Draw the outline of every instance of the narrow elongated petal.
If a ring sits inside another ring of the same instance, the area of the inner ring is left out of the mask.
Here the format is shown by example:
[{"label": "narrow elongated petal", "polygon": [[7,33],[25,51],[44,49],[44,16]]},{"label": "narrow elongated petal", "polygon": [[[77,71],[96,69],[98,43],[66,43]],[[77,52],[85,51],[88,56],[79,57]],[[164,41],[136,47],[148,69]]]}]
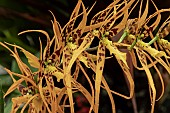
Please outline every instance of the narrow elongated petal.
[{"label": "narrow elongated petal", "polygon": [[56,92],[54,91],[55,89],[54,82],[52,76],[50,77],[48,74],[46,77],[45,75],[46,84],[47,82],[47,87],[49,91],[50,99],[51,109],[52,113],[56,112],[58,108],[56,107],[58,107],[57,104],[56,100],[57,102],[56,97]]},{"label": "narrow elongated petal", "polygon": [[25,80],[21,78],[22,79],[20,79],[13,83],[9,89],[7,91],[4,96],[4,98],[9,94],[14,91],[14,90],[18,88],[18,86]]},{"label": "narrow elongated petal", "polygon": [[88,96],[85,95],[91,106],[89,112],[90,113],[91,113],[94,108],[94,96],[95,98],[94,93],[94,89],[91,81],[89,77],[82,66],[81,65],[80,63],[78,64],[80,68],[84,74],[87,80],[88,81],[92,92],[91,91],[91,95],[86,95]]},{"label": "narrow elongated petal", "polygon": [[16,113],[19,108],[21,104],[25,103],[33,96],[29,95],[27,95],[23,96],[14,98],[12,98],[12,103],[13,101],[11,113]]},{"label": "narrow elongated petal", "polygon": [[40,96],[44,104],[47,109],[48,112],[51,113],[52,113],[45,99],[45,97],[43,93],[42,80],[41,78],[39,85],[38,84],[39,92]]},{"label": "narrow elongated petal", "polygon": [[26,50],[19,46],[7,43],[7,44],[17,48],[21,50],[25,55],[27,58],[30,65],[35,68],[39,68],[40,65],[39,60],[37,57]]},{"label": "narrow elongated petal", "polygon": [[159,70],[156,65],[156,63],[155,65],[152,59],[149,55],[145,53],[146,56],[149,60],[153,66],[156,71],[161,83],[162,87],[162,91],[160,95],[156,101],[159,101],[157,100],[161,99],[162,95],[163,97],[164,91],[164,81],[160,71]]},{"label": "narrow elongated petal", "polygon": [[[29,99],[25,104],[22,109],[20,113],[24,113],[24,111],[28,105],[30,103],[31,103],[32,100],[38,96],[38,94],[35,94],[35,95],[29,98]],[[38,107],[38,104],[37,105]]]},{"label": "narrow elongated petal", "polygon": [[71,58],[71,54],[68,49],[67,46],[66,46],[63,51],[63,62],[64,76],[64,80],[65,86],[67,89],[67,94],[69,98],[70,107],[71,113],[74,113],[74,109],[73,98],[72,92],[73,94],[72,90],[72,86],[71,83],[72,80],[70,79],[72,78],[70,74],[71,74],[70,69],[68,69],[68,66]]},{"label": "narrow elongated petal", "polygon": [[139,58],[140,62],[144,69],[146,73],[148,80],[149,85],[151,89],[151,93],[150,91],[151,97],[151,113],[155,112],[154,111],[154,109],[156,98],[156,91],[153,80],[152,76],[149,69],[148,70],[147,64],[146,57],[142,50],[138,49],[136,49],[137,54]]},{"label": "narrow elongated petal", "polygon": [[96,71],[95,86],[95,113],[98,113],[99,106],[99,102],[100,88],[101,83],[102,79],[103,71],[105,60],[105,47],[102,41],[100,41],[99,44],[97,52],[97,60]]},{"label": "narrow elongated petal", "polygon": [[130,95],[129,97],[121,94],[114,91],[112,91],[113,93],[118,95],[124,98],[128,99],[132,98],[134,91],[134,84],[131,73],[130,74],[129,68],[127,64],[126,57],[126,53],[120,52],[116,46],[110,41],[106,38],[103,39],[105,46],[106,44],[106,48],[111,52],[109,53],[114,54],[118,62],[126,76],[128,80],[130,88],[129,87],[130,91]]},{"label": "narrow elongated petal", "polygon": [[94,38],[94,35],[93,37],[91,33],[88,33],[84,38],[82,43],[81,44],[78,48],[79,49],[74,50],[73,53],[72,58],[71,58],[67,68],[67,74],[69,72],[72,66],[75,61],[79,56],[82,52],[86,50],[86,48],[88,48],[92,42]]},{"label": "narrow elongated petal", "polygon": [[42,30],[28,30],[21,32],[17,35],[19,35],[29,32],[39,32],[45,35],[47,39],[47,43],[43,53],[43,56],[44,60],[48,60],[47,59],[50,55],[50,38],[47,32]]},{"label": "narrow elongated petal", "polygon": [[[143,4],[143,0],[141,2],[139,14],[138,27],[139,28],[143,25],[146,18],[148,14],[148,7],[149,3],[148,0],[147,0],[145,9],[142,16],[141,15],[142,10],[143,6],[142,8]],[[141,17],[140,18],[140,16],[141,16]]]}]

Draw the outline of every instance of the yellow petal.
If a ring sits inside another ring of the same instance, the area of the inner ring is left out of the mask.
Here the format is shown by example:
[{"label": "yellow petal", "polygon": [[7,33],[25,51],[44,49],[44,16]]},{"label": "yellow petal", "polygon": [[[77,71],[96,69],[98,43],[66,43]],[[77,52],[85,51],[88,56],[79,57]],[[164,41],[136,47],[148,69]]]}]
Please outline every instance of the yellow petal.
[{"label": "yellow petal", "polygon": [[43,112],[43,109],[42,109],[44,105],[42,100],[39,96],[36,98],[34,98],[32,102],[35,109],[37,113],[42,112]]},{"label": "yellow petal", "polygon": [[96,72],[95,87],[95,113],[98,113],[99,106],[99,102],[100,88],[103,75],[103,72],[105,60],[105,47],[102,40],[99,42],[99,44],[97,52],[97,61]]},{"label": "yellow petal", "polygon": [[106,38],[104,38],[103,41],[106,46],[106,47],[110,52],[110,54],[114,54],[117,60],[120,60],[128,67],[126,60],[126,53],[120,52],[116,46],[111,42],[113,41],[110,41]]},{"label": "yellow petal", "polygon": [[27,58],[30,65],[35,68],[39,68],[40,66],[39,60],[36,56],[25,50],[22,50],[22,51],[25,55]]},{"label": "yellow petal", "polygon": [[61,82],[59,81],[64,78],[64,74],[60,72],[55,72],[53,75],[57,78],[57,82]]},{"label": "yellow petal", "polygon": [[138,46],[149,53],[152,57],[162,57],[163,56],[167,58],[170,58],[169,55],[168,57],[164,51],[158,51],[157,49],[153,48],[150,46],[148,46],[148,43],[146,43],[140,40],[141,41],[138,41],[136,45]]},{"label": "yellow petal", "polygon": [[12,103],[13,101],[11,113],[16,113],[21,104],[26,103],[31,97],[31,95],[27,95],[23,96],[14,98],[12,98]]},{"label": "yellow petal", "polygon": [[5,92],[4,98],[9,94],[19,87],[19,83],[20,84],[25,80],[22,78],[18,80],[13,83],[10,88],[9,87],[6,93]]},{"label": "yellow petal", "polygon": [[48,67],[48,64],[44,70],[44,74],[48,74],[52,75],[56,77],[58,82],[60,82],[60,80],[64,78],[64,74],[63,73],[58,71],[58,69],[54,66],[49,65]]},{"label": "yellow petal", "polygon": [[81,54],[78,56],[78,58],[79,60],[84,63],[87,68],[91,68],[88,66],[88,62],[87,57],[86,57]]},{"label": "yellow petal", "polygon": [[151,113],[155,112],[154,111],[154,109],[156,98],[156,91],[153,79],[150,71],[148,67],[147,66],[147,62],[146,57],[143,51],[137,48],[136,51],[139,58],[139,60],[144,69],[148,79],[148,82],[152,92],[150,92],[151,96]]}]

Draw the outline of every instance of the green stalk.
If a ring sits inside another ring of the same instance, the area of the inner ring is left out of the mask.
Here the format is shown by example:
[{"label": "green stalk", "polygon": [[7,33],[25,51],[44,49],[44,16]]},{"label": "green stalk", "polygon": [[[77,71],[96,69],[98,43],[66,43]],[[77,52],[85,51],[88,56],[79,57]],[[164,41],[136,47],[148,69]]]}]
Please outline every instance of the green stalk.
[{"label": "green stalk", "polygon": [[128,47],[128,50],[132,50],[132,49],[135,45],[137,41],[137,39],[135,39],[130,47]]},{"label": "green stalk", "polygon": [[158,40],[159,36],[157,34],[148,44],[149,46],[154,43],[154,42]]},{"label": "green stalk", "polygon": [[128,47],[128,50],[132,50],[135,45],[136,45],[137,41],[144,37],[144,34],[142,34],[138,36],[137,39],[135,39],[130,47]]},{"label": "green stalk", "polygon": [[125,30],[123,34],[121,37],[118,41],[118,43],[121,43],[128,34],[127,30],[126,32]]}]

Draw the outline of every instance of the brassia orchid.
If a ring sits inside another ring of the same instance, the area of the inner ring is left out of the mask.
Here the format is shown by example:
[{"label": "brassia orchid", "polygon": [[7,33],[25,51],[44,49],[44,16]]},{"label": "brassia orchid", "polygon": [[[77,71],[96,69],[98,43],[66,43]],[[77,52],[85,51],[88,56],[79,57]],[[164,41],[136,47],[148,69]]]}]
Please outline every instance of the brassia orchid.
[{"label": "brassia orchid", "polygon": [[[53,17],[52,23],[54,36],[50,37],[46,31],[40,30],[27,30],[19,33],[19,35],[31,32],[36,32],[44,34],[46,38],[46,45],[43,45],[41,41],[45,39],[39,38],[40,48],[40,56],[38,57],[21,47],[17,45],[6,42],[0,42],[0,45],[9,50],[16,61],[21,72],[22,73],[16,73],[6,68],[5,69],[9,74],[14,82],[4,95],[4,98],[16,89],[22,94],[20,96],[12,98],[12,108],[11,113],[16,113],[21,106],[21,113],[28,107],[28,113],[64,113],[66,108],[69,108],[70,113],[75,113],[74,96],[76,92],[82,93],[90,105],[89,113],[93,112],[98,113],[99,111],[101,87],[103,88],[108,94],[112,108],[112,113],[115,113],[116,111],[113,95],[119,96],[125,99],[132,99],[135,93],[134,89],[135,85],[133,76],[136,76],[133,72],[134,69],[143,70],[146,74],[148,80],[151,104],[151,113],[153,113],[156,100],[158,100],[164,95],[164,82],[159,69],[157,66],[158,62],[170,75],[170,66],[169,62],[170,54],[170,42],[164,38],[170,33],[170,17],[165,21],[159,29],[155,37],[153,33],[156,29],[161,21],[161,14],[164,12],[169,12],[169,9],[163,9],[159,10],[156,6],[153,1],[146,0],[146,3],[138,0],[115,0],[107,7],[103,10],[97,13],[91,20],[89,25],[87,24],[88,16],[94,5],[90,8],[85,7],[82,0],[78,0],[77,4],[74,9],[67,24],[63,27],[60,26],[52,12],[51,13]],[[126,80],[128,86],[129,96],[111,89],[105,76],[104,75],[105,60],[113,56],[114,56],[121,68]],[[156,90],[152,73],[150,70],[152,68],[154,69],[159,77],[162,87],[162,92],[158,97]],[[32,71],[29,66],[21,60],[18,50],[22,52],[28,60],[30,66],[37,69],[37,71]],[[130,15],[138,3],[140,5],[139,12],[139,16],[136,18],[130,18]],[[78,79],[83,76],[84,76],[90,87],[90,92]],[[148,16],[149,9],[149,5],[154,5],[156,12]],[[98,41],[98,47],[93,47],[91,46],[95,37]],[[87,69],[94,71],[94,77],[86,72]],[[59,82],[63,84],[63,87],[56,86]],[[106,56],[106,51],[110,51],[110,56]],[[96,54],[92,54],[88,51],[97,51]],[[146,43],[145,39],[150,39],[150,41]],[[141,67],[138,66],[138,61],[141,65]],[[128,59],[132,60],[129,64]],[[17,79],[13,76],[16,76],[20,79]],[[154,17],[155,21],[151,21]],[[133,106],[137,106],[134,103]]]}]

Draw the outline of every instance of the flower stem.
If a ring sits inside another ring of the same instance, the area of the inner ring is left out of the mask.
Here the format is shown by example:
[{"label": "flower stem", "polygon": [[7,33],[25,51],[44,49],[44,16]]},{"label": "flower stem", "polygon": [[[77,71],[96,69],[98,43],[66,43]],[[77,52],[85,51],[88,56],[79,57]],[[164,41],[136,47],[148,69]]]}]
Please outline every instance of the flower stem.
[{"label": "flower stem", "polygon": [[132,48],[136,45],[137,41],[144,37],[144,34],[139,35],[136,39],[135,39],[130,47],[128,47],[128,50],[132,50]]},{"label": "flower stem", "polygon": [[135,39],[130,47],[128,47],[128,50],[132,50],[132,49],[135,45],[137,41],[137,39]]},{"label": "flower stem", "polygon": [[148,44],[149,46],[154,43],[154,42],[158,40],[159,36],[157,34]]},{"label": "flower stem", "polygon": [[127,30],[126,32],[125,30],[123,34],[121,37],[118,41],[118,43],[121,43],[128,34]]}]

